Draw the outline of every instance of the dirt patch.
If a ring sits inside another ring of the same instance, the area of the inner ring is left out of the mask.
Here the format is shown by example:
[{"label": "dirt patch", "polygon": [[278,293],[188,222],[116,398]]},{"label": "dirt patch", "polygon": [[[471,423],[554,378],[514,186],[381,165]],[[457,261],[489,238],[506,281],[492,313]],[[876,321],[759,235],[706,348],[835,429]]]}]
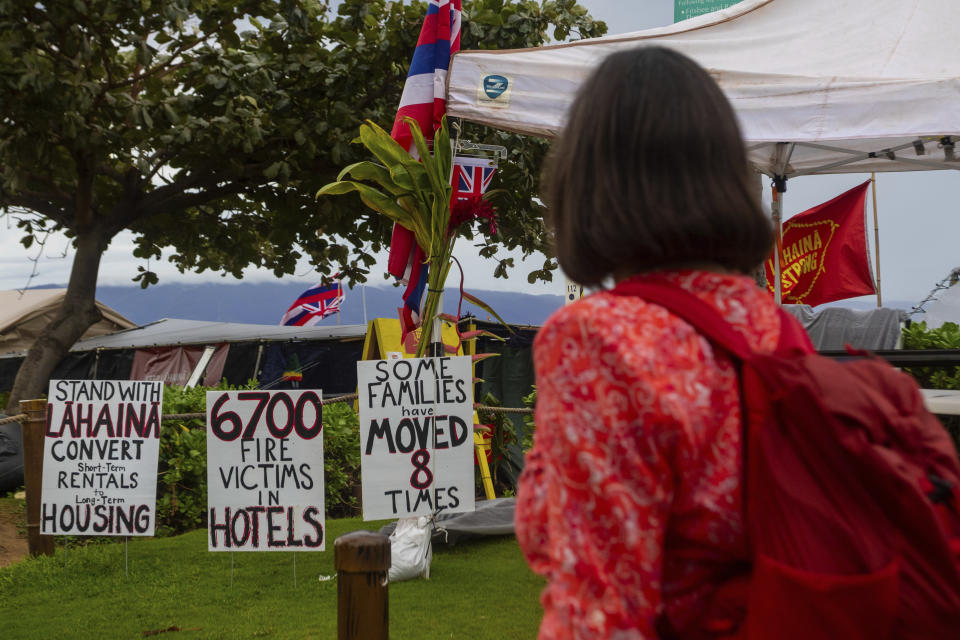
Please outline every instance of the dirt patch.
[{"label": "dirt patch", "polygon": [[9,499],[0,499],[0,567],[4,567],[17,562],[26,557],[28,553],[28,545],[26,535],[26,523],[25,504],[23,500]]}]

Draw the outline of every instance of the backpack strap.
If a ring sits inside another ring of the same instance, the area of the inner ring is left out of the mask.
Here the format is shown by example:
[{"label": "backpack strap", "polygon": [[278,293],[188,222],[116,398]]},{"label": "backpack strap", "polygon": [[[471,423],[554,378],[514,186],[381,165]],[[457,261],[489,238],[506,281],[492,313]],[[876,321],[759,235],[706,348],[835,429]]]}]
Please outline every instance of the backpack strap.
[{"label": "backpack strap", "polygon": [[[616,295],[627,295],[636,296],[666,309],[692,326],[700,333],[741,361],[747,360],[753,352],[743,336],[730,325],[716,309],[692,293],[664,279],[652,278],[632,279],[620,283],[609,292]],[[815,351],[807,333],[795,318],[781,309],[778,309],[781,327],[779,341],[775,353],[784,356],[794,356]]]}]

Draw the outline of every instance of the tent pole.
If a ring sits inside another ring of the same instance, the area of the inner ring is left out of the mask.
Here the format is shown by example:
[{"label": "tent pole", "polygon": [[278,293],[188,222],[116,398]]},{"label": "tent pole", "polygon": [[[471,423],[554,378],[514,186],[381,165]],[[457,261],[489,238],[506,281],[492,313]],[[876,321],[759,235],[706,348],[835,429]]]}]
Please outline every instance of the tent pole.
[{"label": "tent pole", "polygon": [[787,183],[787,171],[791,157],[796,145],[792,143],[780,142],[776,144],[776,168],[773,174],[773,189],[771,210],[775,229],[774,274],[775,281],[774,285],[775,301],[779,307],[783,304],[781,272],[782,240],[782,213],[783,195],[786,191]]},{"label": "tent pole", "polygon": [[880,254],[879,239],[878,216],[878,210],[875,173],[871,173],[871,179],[875,240],[876,270],[876,284],[877,306],[878,308],[882,307],[881,278],[880,271]]},{"label": "tent pole", "polygon": [[782,194],[785,190],[785,179],[780,176],[775,176],[773,186],[771,208],[775,234],[774,261],[774,293],[775,301],[778,306],[782,304],[782,292],[781,269],[780,261],[782,249]]},{"label": "tent pole", "polygon": [[368,324],[367,319],[367,310],[365,290],[366,290],[366,286],[362,284],[361,288],[362,302],[363,318],[363,322],[365,326]]},{"label": "tent pole", "polygon": [[[769,289],[770,283],[766,275],[766,259],[754,269],[753,277],[758,287],[766,291]],[[755,175],[757,181],[758,193],[757,197],[758,201],[762,201],[763,193],[765,187],[764,180],[764,175],[760,172],[756,170]],[[568,297],[569,300],[569,292]]]},{"label": "tent pole", "polygon": [[261,359],[263,354],[264,344],[262,340],[258,343],[257,354],[253,372],[251,378],[259,380],[259,370]]}]

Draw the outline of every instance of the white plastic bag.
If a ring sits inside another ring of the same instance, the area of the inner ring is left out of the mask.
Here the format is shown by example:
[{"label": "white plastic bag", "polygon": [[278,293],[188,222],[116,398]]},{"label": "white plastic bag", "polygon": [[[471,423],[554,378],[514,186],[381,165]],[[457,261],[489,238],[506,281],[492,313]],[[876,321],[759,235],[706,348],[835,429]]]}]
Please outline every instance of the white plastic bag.
[{"label": "white plastic bag", "polygon": [[398,519],[394,532],[389,536],[391,547],[391,565],[388,576],[390,582],[397,582],[422,576],[429,580],[430,565],[432,558],[432,546],[431,542],[432,528],[431,518],[424,516]]}]

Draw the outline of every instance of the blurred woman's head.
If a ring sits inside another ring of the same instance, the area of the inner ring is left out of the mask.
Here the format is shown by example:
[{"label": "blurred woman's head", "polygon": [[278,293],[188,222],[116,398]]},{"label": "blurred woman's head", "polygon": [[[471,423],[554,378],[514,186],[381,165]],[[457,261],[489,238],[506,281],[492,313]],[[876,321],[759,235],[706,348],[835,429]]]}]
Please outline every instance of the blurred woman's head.
[{"label": "blurred woman's head", "polygon": [[581,88],[570,109],[568,122],[553,146],[544,176],[544,193],[559,263],[567,275],[581,284],[596,285],[609,276],[668,268],[711,267],[748,273],[771,253],[772,227],[761,208],[757,181],[749,169],[742,139],[733,110],[716,83],[703,68],[682,54],[660,47],[643,47],[614,54],[606,58]]}]

